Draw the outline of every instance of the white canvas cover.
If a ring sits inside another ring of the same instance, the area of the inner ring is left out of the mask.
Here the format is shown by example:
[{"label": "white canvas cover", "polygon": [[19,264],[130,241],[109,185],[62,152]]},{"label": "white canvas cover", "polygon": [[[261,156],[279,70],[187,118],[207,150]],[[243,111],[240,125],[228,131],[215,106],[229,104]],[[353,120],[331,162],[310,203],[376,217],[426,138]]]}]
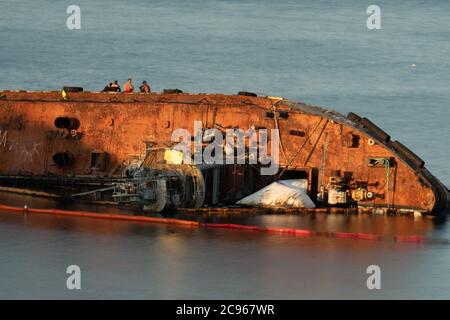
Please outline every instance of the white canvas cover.
[{"label": "white canvas cover", "polygon": [[236,204],[259,207],[264,207],[301,208],[315,208],[315,205],[307,194],[307,185],[308,183],[306,179],[291,179],[289,180],[282,180],[274,182],[260,190],[238,201]]}]

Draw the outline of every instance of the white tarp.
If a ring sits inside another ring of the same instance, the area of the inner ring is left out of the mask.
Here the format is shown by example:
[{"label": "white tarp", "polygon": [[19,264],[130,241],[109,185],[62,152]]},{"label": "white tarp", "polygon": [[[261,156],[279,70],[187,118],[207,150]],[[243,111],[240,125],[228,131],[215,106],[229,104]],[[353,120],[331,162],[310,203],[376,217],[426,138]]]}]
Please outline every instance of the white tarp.
[{"label": "white tarp", "polygon": [[292,179],[288,180],[282,180],[275,182],[252,194],[238,201],[237,204],[242,205],[261,207],[273,207],[296,208],[315,208],[315,205],[307,194],[307,185],[308,183],[306,179]]}]

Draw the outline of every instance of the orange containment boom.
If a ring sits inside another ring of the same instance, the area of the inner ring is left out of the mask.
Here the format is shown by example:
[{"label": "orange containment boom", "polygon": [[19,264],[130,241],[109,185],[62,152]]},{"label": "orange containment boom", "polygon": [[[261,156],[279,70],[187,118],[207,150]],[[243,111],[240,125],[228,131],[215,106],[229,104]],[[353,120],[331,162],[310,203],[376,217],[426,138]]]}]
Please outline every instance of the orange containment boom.
[{"label": "orange containment boom", "polygon": [[[0,204],[0,211],[12,212],[16,213],[25,214],[31,213],[38,214],[44,214],[62,216],[91,218],[113,220],[118,220],[162,224],[174,226],[179,226],[211,228],[215,228],[272,233],[286,235],[306,237],[315,236],[320,236],[349,239],[376,240],[382,240],[382,236],[374,234],[360,233],[328,232],[315,232],[310,230],[286,228],[265,227],[253,226],[249,225],[231,224],[203,223],[195,221],[179,219],[139,216],[135,216],[122,214],[97,213],[85,211],[72,211],[56,209],[37,209],[25,207],[17,207]],[[398,242],[405,242],[420,243],[426,240],[423,236],[417,235],[397,235],[392,239]]]}]

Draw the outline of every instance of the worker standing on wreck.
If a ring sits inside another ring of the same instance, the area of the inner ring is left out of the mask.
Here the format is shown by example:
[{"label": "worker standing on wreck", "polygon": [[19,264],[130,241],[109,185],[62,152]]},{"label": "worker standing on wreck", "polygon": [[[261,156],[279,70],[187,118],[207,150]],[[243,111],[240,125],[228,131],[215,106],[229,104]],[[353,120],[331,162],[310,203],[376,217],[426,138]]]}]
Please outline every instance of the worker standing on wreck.
[{"label": "worker standing on wreck", "polygon": [[144,80],[139,88],[141,93],[150,93],[151,91],[151,89],[147,82],[147,81]]},{"label": "worker standing on wreck", "polygon": [[132,80],[130,77],[124,85],[123,88],[123,92],[126,93],[132,93],[134,89],[132,82]]},{"label": "worker standing on wreck", "polygon": [[111,88],[112,84],[112,82],[111,82],[107,85],[106,85],[102,91],[103,92],[109,92]]},{"label": "worker standing on wreck", "polygon": [[118,80],[114,80],[114,81],[111,86],[109,91],[120,92],[121,92],[121,89],[118,83]]}]

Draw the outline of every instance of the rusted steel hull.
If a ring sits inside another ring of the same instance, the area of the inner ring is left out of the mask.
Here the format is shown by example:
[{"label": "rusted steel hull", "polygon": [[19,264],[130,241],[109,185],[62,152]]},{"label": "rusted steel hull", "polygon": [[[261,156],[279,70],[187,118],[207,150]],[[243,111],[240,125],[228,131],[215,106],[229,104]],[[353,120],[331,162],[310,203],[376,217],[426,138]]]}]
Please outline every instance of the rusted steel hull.
[{"label": "rusted steel hull", "polygon": [[[2,91],[0,97],[0,185],[37,190],[49,190],[53,193],[68,196],[78,193],[107,189],[126,176],[126,167],[135,160],[149,161],[149,150],[168,148],[174,144],[171,138],[174,130],[182,128],[194,133],[194,121],[201,121],[204,128],[240,128],[244,130],[251,128],[280,129],[280,170],[273,176],[261,176],[249,165],[231,165],[220,167],[220,179],[215,188],[208,186],[202,190],[205,204],[214,206],[233,202],[276,179],[303,178],[308,179],[308,193],[315,202],[324,206],[343,205],[389,210],[417,211],[436,216],[444,215],[449,209],[449,193],[446,187],[424,167],[424,162],[400,143],[391,140],[388,135],[367,119],[351,114],[345,117],[335,112],[304,104],[268,97],[210,94],[132,94],[80,92],[69,93],[65,100],[59,92],[24,92]],[[203,177],[205,183],[214,184],[212,173]],[[195,206],[182,197],[179,206]],[[101,192],[90,195],[106,200]],[[158,160],[155,152],[154,164]]]}]

